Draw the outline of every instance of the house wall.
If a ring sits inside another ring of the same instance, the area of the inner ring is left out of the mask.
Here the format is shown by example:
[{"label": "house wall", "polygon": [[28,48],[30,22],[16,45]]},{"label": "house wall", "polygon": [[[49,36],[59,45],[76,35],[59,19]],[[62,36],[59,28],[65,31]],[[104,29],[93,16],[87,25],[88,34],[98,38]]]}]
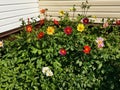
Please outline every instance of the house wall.
[{"label": "house wall", "polygon": [[[92,15],[97,17],[97,21],[95,22],[99,22],[101,19],[102,18],[108,18],[106,17],[115,18],[120,18],[120,0],[88,0],[88,1],[91,6],[89,10],[88,11],[87,15]],[[48,15],[52,15],[55,19],[56,18],[59,16],[59,13],[58,13],[60,10],[69,11],[70,15],[72,15],[72,12],[70,12],[70,8],[74,5],[76,5],[76,10],[77,8],[76,15],[79,13],[80,14],[82,13],[82,9],[80,7],[81,3],[87,0],[40,0],[39,3],[39,7],[40,9],[47,8],[48,10]]]},{"label": "house wall", "polygon": [[[50,15],[52,15],[53,18],[58,18],[59,14],[58,12],[61,10],[68,11],[72,17],[72,12],[70,12],[70,8],[74,5],[76,5],[77,10],[75,14],[77,15],[78,13],[81,14],[82,12],[81,8],[80,7],[81,3],[86,0],[39,0],[39,3],[38,0],[0,0],[0,35],[4,32],[9,31],[14,28],[16,28],[20,26],[21,25],[21,21],[18,20],[22,18],[25,20],[28,20],[26,19],[32,17],[36,17],[40,14],[39,11],[41,9],[47,8],[48,10],[47,14]],[[92,15],[97,17],[96,22],[98,22],[102,19],[101,18],[111,17],[109,18],[120,18],[120,0],[88,0],[88,1],[91,6],[91,7],[88,11],[88,15]],[[43,17],[42,14],[41,17]]]},{"label": "house wall", "polygon": [[27,18],[35,17],[39,15],[38,0],[0,0],[0,33],[8,31],[14,28],[20,27],[21,23],[22,22],[18,20],[22,18],[24,18],[22,19],[27,20]]}]

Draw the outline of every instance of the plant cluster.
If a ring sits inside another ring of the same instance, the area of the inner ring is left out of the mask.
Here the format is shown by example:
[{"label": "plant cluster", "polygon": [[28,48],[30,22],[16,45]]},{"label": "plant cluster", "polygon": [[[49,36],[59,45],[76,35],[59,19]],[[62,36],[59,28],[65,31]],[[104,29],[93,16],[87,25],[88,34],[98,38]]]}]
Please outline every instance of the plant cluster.
[{"label": "plant cluster", "polygon": [[13,35],[16,39],[13,41],[4,40],[6,41],[0,41],[0,90],[119,90],[120,86],[120,47],[120,23],[118,19],[116,25],[112,26],[111,22],[107,21],[107,23],[100,24],[93,26],[87,16],[78,15],[77,19],[71,20],[68,16],[70,15],[64,13],[64,11],[60,12],[60,21],[55,19],[47,20],[46,13],[47,9],[41,9],[41,13],[45,15],[45,18],[43,19],[40,18],[39,24],[37,26],[34,24],[37,22],[33,19],[28,19],[28,24],[22,21],[23,25],[23,30],[17,35]]}]

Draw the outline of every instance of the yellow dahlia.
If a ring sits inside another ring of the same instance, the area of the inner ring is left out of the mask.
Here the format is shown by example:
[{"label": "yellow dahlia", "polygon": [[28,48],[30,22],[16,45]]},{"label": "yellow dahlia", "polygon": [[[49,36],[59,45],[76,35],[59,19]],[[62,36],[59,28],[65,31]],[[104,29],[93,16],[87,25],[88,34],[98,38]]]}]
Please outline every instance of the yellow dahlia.
[{"label": "yellow dahlia", "polygon": [[59,11],[60,16],[63,16],[65,14],[63,10]]},{"label": "yellow dahlia", "polygon": [[50,26],[47,28],[47,33],[48,35],[52,35],[53,34],[55,30],[54,27]]},{"label": "yellow dahlia", "polygon": [[78,24],[77,29],[77,30],[81,32],[84,31],[85,27],[83,24]]},{"label": "yellow dahlia", "polygon": [[95,16],[91,16],[95,19],[98,18],[94,15]]}]

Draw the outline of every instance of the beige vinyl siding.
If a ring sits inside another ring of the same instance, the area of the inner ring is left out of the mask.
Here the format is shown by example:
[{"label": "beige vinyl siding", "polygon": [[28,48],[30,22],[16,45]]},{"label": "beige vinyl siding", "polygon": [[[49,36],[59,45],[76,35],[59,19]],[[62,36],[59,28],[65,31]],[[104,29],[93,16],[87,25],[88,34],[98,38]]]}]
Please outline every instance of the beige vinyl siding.
[{"label": "beige vinyl siding", "polygon": [[4,32],[9,31],[12,29],[19,27],[20,27],[21,23],[22,22],[18,20],[21,18],[24,18],[22,19],[27,20],[27,18],[36,17],[39,15],[39,6],[38,2],[39,4],[38,0],[0,0],[0,33]]},{"label": "beige vinyl siding", "polygon": [[[120,0],[88,0],[89,4],[91,5],[90,9],[89,9],[87,14],[90,15],[96,16],[98,18],[104,18],[108,17],[113,18],[120,18]],[[72,12],[70,12],[70,8],[74,5],[76,5],[76,10],[77,8],[76,15],[79,13],[80,14],[82,13],[82,9],[80,7],[81,3],[85,1],[86,0],[40,0],[39,3],[39,7],[40,9],[47,8],[48,10],[48,15],[51,15],[56,18],[59,16],[59,13],[58,13],[60,10],[69,11],[69,12],[72,16]]]}]

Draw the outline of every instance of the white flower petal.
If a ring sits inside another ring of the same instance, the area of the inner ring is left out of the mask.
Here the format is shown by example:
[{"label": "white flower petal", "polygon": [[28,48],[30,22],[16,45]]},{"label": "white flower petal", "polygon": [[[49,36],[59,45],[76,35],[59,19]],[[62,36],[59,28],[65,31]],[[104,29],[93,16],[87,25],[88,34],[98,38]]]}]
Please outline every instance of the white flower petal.
[{"label": "white flower petal", "polygon": [[42,70],[43,74],[47,74],[45,73],[51,69],[48,67],[43,67]]},{"label": "white flower petal", "polygon": [[46,76],[53,76],[53,72],[50,70],[46,72]]}]

